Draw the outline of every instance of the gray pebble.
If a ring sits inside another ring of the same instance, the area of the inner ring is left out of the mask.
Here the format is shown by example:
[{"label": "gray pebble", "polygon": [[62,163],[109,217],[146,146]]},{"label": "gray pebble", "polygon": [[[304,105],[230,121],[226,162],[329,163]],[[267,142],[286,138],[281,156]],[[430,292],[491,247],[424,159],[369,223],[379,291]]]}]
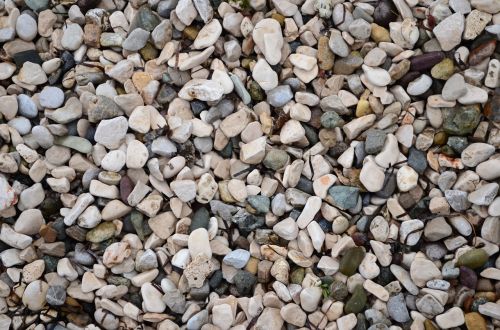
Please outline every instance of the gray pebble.
[{"label": "gray pebble", "polygon": [[17,96],[18,106],[18,113],[24,117],[31,118],[35,118],[38,114],[38,110],[36,105],[34,101],[28,96],[24,94],[21,94]]}]

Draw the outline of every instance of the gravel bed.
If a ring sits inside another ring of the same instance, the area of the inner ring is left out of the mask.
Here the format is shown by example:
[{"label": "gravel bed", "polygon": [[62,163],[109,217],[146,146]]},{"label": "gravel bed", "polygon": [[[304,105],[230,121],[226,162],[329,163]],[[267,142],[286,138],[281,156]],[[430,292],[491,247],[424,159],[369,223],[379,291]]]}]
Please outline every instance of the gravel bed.
[{"label": "gravel bed", "polygon": [[500,0],[229,0],[0,0],[0,330],[229,330],[291,330],[296,329],[357,330],[500,330],[500,99]]}]

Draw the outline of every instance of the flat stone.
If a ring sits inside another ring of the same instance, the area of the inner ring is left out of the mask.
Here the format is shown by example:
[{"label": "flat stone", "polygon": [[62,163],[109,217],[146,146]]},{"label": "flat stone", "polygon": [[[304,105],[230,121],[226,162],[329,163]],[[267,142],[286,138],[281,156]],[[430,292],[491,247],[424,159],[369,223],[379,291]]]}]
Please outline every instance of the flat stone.
[{"label": "flat stone", "polygon": [[463,14],[459,13],[455,13],[441,21],[438,25],[434,27],[433,32],[437,39],[443,51],[449,51],[451,50],[460,43],[465,24],[465,20]]}]

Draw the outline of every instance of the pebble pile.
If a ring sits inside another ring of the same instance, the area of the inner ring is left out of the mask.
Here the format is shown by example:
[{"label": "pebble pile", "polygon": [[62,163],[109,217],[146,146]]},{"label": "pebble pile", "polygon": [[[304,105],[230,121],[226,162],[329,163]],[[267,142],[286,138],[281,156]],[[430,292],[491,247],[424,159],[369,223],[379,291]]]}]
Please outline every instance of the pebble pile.
[{"label": "pebble pile", "polygon": [[150,330],[280,330],[284,329],[369,330],[500,329],[500,89],[500,0],[180,0],[0,0],[0,329],[59,330],[135,329]]}]

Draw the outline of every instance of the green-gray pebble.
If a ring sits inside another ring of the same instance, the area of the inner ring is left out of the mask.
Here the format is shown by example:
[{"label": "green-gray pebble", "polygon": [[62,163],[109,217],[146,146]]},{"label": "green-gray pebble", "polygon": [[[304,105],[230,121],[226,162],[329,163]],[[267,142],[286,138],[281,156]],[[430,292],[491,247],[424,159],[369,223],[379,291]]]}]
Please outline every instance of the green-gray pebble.
[{"label": "green-gray pebble", "polygon": [[353,208],[357,205],[359,193],[359,188],[355,187],[347,186],[333,186],[328,191],[330,196],[332,200],[333,205],[342,209],[349,209]]},{"label": "green-gray pebble", "polygon": [[362,247],[354,247],[347,250],[342,257],[340,262],[339,271],[343,274],[347,276],[351,276],[355,274],[365,255],[365,253]]},{"label": "green-gray pebble", "polygon": [[365,307],[367,300],[367,296],[365,291],[362,285],[357,285],[354,289],[352,296],[349,299],[345,305],[344,310],[345,314],[356,313],[358,313],[362,311]]},{"label": "green-gray pebble", "polygon": [[111,222],[103,222],[96,227],[89,231],[86,236],[87,241],[89,241],[93,243],[99,243],[109,239],[114,236],[115,230],[116,230],[115,225]]},{"label": "green-gray pebble", "polygon": [[487,262],[489,257],[485,250],[481,249],[471,249],[463,254],[458,258],[456,266],[465,266],[472,269],[476,269],[481,267]]},{"label": "green-gray pebble", "polygon": [[338,127],[340,127],[345,124],[345,121],[334,111],[328,111],[323,114],[320,119],[321,125],[326,128],[331,129]]},{"label": "green-gray pebble", "polygon": [[278,170],[282,168],[286,165],[290,158],[287,152],[283,150],[275,149],[271,149],[266,155],[263,162],[264,166],[273,170]]},{"label": "green-gray pebble", "polygon": [[259,213],[264,214],[270,211],[270,200],[267,196],[259,195],[251,195],[253,196],[248,196],[247,201],[253,209],[254,209]]},{"label": "green-gray pebble", "polygon": [[75,150],[81,153],[82,153],[86,154],[91,152],[92,150],[92,144],[86,139],[76,136],[65,136],[61,137],[58,137],[54,140],[54,144],[67,147]]}]

